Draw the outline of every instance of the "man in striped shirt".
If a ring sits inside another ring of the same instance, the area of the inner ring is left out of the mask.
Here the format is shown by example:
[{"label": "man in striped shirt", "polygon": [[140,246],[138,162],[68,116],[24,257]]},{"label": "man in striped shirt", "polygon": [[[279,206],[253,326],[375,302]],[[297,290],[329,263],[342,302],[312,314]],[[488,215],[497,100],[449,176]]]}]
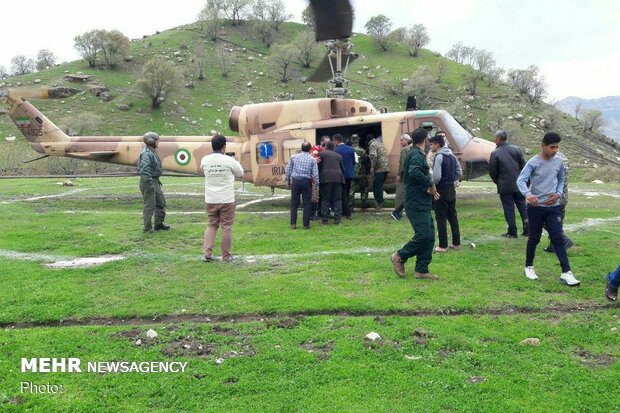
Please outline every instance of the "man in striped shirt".
[{"label": "man in striped shirt", "polygon": [[296,229],[297,218],[297,214],[300,203],[300,195],[303,201],[303,229],[310,229],[310,220],[312,213],[312,182],[319,186],[319,178],[317,162],[315,158],[310,153],[311,145],[308,141],[301,144],[301,152],[291,156],[285,170],[285,177],[287,184],[291,189],[291,202],[290,206],[291,216],[291,229]]}]

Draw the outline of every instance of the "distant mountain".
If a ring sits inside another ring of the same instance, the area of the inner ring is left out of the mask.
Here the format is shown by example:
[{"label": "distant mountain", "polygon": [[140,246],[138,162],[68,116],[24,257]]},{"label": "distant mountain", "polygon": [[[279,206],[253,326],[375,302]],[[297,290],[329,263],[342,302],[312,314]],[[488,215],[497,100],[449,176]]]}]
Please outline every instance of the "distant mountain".
[{"label": "distant mountain", "polygon": [[576,97],[568,97],[558,102],[555,106],[562,111],[575,117],[575,110],[577,105],[581,104],[582,110],[597,110],[603,113],[603,117],[605,120],[605,124],[601,131],[606,135],[620,142],[620,96],[611,96],[597,99],[583,99]]}]

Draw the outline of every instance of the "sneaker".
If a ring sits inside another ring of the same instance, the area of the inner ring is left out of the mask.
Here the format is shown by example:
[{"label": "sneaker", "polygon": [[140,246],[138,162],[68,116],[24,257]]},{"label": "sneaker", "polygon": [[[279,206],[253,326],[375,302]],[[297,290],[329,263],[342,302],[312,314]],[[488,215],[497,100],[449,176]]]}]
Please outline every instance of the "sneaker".
[{"label": "sneaker", "polygon": [[166,230],[170,230],[171,227],[168,225],[161,223],[163,224],[156,225],[154,228],[155,231]]},{"label": "sneaker", "polygon": [[393,211],[390,215],[395,221],[399,221],[401,218],[401,213],[396,211]]},{"label": "sneaker", "polygon": [[448,251],[448,248],[444,248],[439,246],[437,246],[434,248],[434,252],[439,253],[444,253]]},{"label": "sneaker", "polygon": [[414,276],[416,279],[426,279],[435,280],[439,279],[439,276],[433,273],[427,272],[428,273],[423,273],[416,272],[415,271]]},{"label": "sneaker", "polygon": [[617,301],[618,289],[618,287],[616,287],[612,286],[609,282],[606,283],[605,294],[607,299],[614,302]]},{"label": "sneaker", "polygon": [[562,273],[559,281],[569,286],[576,286],[580,285],[580,281],[575,278],[572,272],[573,271],[567,271],[569,272]]},{"label": "sneaker", "polygon": [[509,238],[513,239],[513,238],[515,239],[519,237],[515,234],[514,235],[509,233],[505,233],[500,236],[504,238]]},{"label": "sneaker", "polygon": [[448,247],[450,248],[456,250],[454,251],[459,251],[461,250],[461,246],[460,245],[456,245],[452,244]]},{"label": "sneaker", "polygon": [[397,275],[401,277],[405,277],[406,275],[404,264],[401,259],[397,252],[395,252],[390,257],[394,270]]},{"label": "sneaker", "polygon": [[204,256],[201,260],[201,261],[206,263],[207,262],[212,262],[214,260],[212,256]]},{"label": "sneaker", "polygon": [[537,274],[536,274],[533,266],[526,266],[525,269],[525,275],[528,279],[533,280],[538,280],[538,278]]}]

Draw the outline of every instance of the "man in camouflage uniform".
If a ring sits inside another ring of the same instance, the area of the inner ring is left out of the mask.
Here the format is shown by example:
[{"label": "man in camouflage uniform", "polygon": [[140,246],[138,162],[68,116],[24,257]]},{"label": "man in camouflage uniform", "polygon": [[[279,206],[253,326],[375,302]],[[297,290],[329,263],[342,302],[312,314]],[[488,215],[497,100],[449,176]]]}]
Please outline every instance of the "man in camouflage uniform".
[{"label": "man in camouflage uniform", "polygon": [[360,193],[361,203],[361,208],[364,209],[368,208],[368,199],[369,187],[368,176],[370,172],[370,160],[365,149],[360,146],[358,134],[353,134],[351,137],[352,146],[357,156],[357,161],[354,168],[354,176],[351,187],[349,197],[350,211],[353,212],[354,198],[356,192]]},{"label": "man in camouflage uniform", "polygon": [[389,164],[386,149],[381,141],[381,137],[376,138],[370,134],[366,137],[369,139],[368,150],[369,157],[371,161],[371,172],[374,176],[373,194],[375,199],[375,209],[378,211],[382,209],[384,200],[383,195],[383,184],[389,172]]},{"label": "man in camouflage uniform", "polygon": [[[152,132],[147,132],[143,138],[144,143],[146,144],[139,157],[138,170],[140,177],[140,182],[139,186],[144,201],[143,218],[144,232],[149,232],[163,230],[169,230],[170,226],[163,224],[166,215],[165,208],[166,201],[161,188],[160,178],[162,174],[162,166],[161,161],[156,151],[159,140],[159,134]],[[154,227],[151,221],[154,214]]]},{"label": "man in camouflage uniform", "polygon": [[398,173],[397,178],[397,182],[395,202],[395,207],[390,216],[395,220],[400,220],[402,216],[402,212],[404,208],[405,186],[403,180],[404,167],[410,152],[413,147],[411,137],[407,134],[403,134],[399,141],[401,148]]}]

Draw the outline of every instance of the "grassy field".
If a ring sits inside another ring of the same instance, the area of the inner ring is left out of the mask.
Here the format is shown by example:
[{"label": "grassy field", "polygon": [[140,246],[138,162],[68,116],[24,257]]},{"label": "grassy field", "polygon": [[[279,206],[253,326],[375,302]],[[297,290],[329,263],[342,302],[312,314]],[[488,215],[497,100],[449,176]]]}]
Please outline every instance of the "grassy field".
[{"label": "grassy field", "polygon": [[[499,236],[505,229],[499,199],[489,182],[465,182],[459,191],[458,207],[464,250],[435,255],[430,269],[442,277],[437,282],[395,277],[388,256],[412,236],[408,221],[395,222],[385,213],[363,212],[338,227],[314,225],[310,231],[288,229],[288,192],[248,186],[237,193],[238,212],[234,230],[234,264],[200,262],[205,221],[202,178],[163,178],[172,231],[143,234],[141,223],[141,203],[136,178],[75,179],[73,187],[63,187],[60,179],[0,179],[0,213],[3,217],[0,239],[0,411],[162,411],[308,411],[396,411],[607,412],[619,409],[620,310],[603,298],[604,276],[620,262],[620,184],[572,183],[565,229],[576,244],[568,254],[581,287],[569,288],[559,284],[560,269],[556,257],[542,251],[548,240],[542,242],[535,262],[540,281],[531,282],[522,275],[526,239],[506,240]],[[183,373],[21,373],[21,357],[79,357],[81,361],[188,362]],[[88,268],[51,268],[53,262],[119,254],[124,259]],[[22,383],[62,385],[62,394],[36,394],[20,390]],[[526,338],[539,338],[539,347],[520,344]],[[364,337],[373,330],[382,337],[372,342]],[[159,333],[155,339],[146,338],[149,328]]]}]

